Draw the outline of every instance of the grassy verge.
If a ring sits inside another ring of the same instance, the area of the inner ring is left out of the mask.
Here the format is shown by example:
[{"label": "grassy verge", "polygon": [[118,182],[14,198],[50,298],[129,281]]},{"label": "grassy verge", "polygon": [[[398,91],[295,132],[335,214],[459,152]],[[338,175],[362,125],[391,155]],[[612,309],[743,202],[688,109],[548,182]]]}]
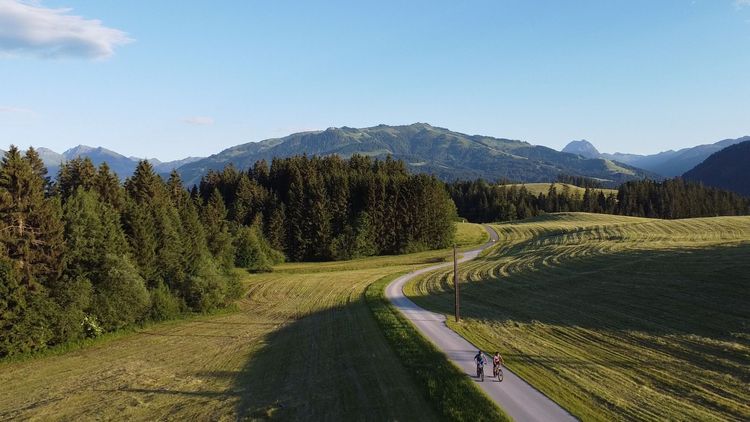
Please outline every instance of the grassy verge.
[{"label": "grassy verge", "polygon": [[485,229],[480,224],[466,223],[456,223],[455,243],[459,248],[469,246],[474,246],[483,244],[489,241],[489,235]]},{"label": "grassy verge", "polygon": [[385,277],[370,285],[366,291],[367,302],[377,322],[380,326],[386,338],[408,372],[413,378],[429,402],[445,420],[470,421],[503,421],[510,420],[465,374],[448,361],[447,357],[419,333],[414,326],[392,307],[384,295],[385,287],[400,274]]}]

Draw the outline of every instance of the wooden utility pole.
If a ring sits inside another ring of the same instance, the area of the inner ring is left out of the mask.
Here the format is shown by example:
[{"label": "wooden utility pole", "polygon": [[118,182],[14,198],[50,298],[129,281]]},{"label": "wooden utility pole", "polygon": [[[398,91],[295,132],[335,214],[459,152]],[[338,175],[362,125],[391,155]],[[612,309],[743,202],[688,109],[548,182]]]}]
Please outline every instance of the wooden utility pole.
[{"label": "wooden utility pole", "polygon": [[460,300],[458,270],[458,265],[456,245],[454,243],[453,247],[454,269],[454,279],[455,301],[455,318],[456,322],[460,322]]}]

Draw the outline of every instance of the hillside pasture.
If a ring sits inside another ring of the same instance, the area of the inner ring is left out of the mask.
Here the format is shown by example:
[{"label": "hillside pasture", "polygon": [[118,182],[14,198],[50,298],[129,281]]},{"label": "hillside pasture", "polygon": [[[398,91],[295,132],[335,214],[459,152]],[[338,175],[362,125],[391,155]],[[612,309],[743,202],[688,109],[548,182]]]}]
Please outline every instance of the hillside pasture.
[{"label": "hillside pasture", "polygon": [[[523,186],[531,193],[538,196],[540,193],[547,194],[551,185],[554,185],[558,193],[562,193],[564,189],[568,189],[571,194],[583,197],[586,189],[572,184],[555,182],[553,183],[533,183],[515,184],[499,185],[502,187],[515,187],[519,188]],[[617,195],[617,189],[597,188],[592,188],[591,190],[597,193],[601,192],[606,196],[612,194]]]},{"label": "hillside pasture", "polygon": [[[483,350],[502,352],[510,368],[582,420],[748,420],[750,413],[750,266],[750,217],[723,217],[665,221],[592,214],[553,214],[520,222],[495,225],[500,237],[499,246],[462,268],[462,322],[457,324],[449,317],[449,325]],[[419,279],[407,286],[407,294],[421,306],[450,315],[453,309],[453,281],[450,271],[442,271]]]}]

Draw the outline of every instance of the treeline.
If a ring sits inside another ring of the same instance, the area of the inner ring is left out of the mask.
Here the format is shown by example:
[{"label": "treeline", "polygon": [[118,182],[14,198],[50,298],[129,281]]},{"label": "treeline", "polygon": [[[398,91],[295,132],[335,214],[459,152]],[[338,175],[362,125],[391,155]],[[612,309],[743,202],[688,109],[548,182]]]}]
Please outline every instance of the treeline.
[{"label": "treeline", "polygon": [[582,176],[574,176],[570,175],[560,174],[557,178],[557,182],[569,184],[584,188],[604,188],[606,187],[604,183],[598,180]]},{"label": "treeline", "polygon": [[448,190],[457,207],[459,215],[472,222],[482,222],[518,220],[546,213],[561,212],[586,212],[615,214],[632,216],[668,219],[750,214],[750,200],[733,193],[690,183],[678,178],[660,182],[647,180],[627,182],[619,187],[617,194],[605,194],[602,190],[595,188],[586,188],[583,194],[573,191],[566,186],[552,184],[546,193],[533,194],[522,185],[507,186],[492,184],[482,180],[468,181],[459,181],[448,185]]},{"label": "treeline", "polygon": [[22,155],[16,147],[11,147],[0,163],[0,351],[0,357],[33,351],[145,322],[173,318],[184,312],[206,312],[223,306],[241,295],[239,280],[232,274],[235,252],[222,201],[194,202],[175,173],[166,183],[157,175],[147,161],[141,162],[133,175],[123,185],[105,163],[96,169],[89,159],[76,159],[62,166],[56,183],[51,185],[42,161],[33,148]]},{"label": "treeline", "polygon": [[628,182],[620,186],[618,193],[618,200],[617,213],[624,215],[670,219],[701,217],[743,215],[750,214],[750,200],[735,193],[676,178],[662,182],[647,181]]},{"label": "treeline", "polygon": [[228,219],[241,225],[256,222],[262,227],[264,236],[272,247],[281,251],[292,261],[313,260],[334,260],[385,254],[393,254],[446,247],[452,243],[454,231],[455,208],[442,183],[432,176],[410,174],[403,162],[390,159],[374,161],[368,157],[356,155],[347,161],[337,156],[313,157],[300,156],[273,160],[270,165],[264,161],[257,162],[252,168],[242,171],[228,165],[222,172],[210,171],[191,192],[206,201],[209,192],[219,192],[228,210]]}]

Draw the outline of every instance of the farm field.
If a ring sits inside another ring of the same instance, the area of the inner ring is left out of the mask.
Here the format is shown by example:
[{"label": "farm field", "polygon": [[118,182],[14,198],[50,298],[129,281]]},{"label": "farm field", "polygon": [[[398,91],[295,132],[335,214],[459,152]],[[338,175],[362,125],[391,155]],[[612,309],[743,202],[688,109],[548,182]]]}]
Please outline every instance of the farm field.
[{"label": "farm field", "polygon": [[[524,186],[531,194],[537,195],[540,193],[547,194],[551,184],[554,184],[559,194],[565,187],[573,194],[577,194],[582,197],[585,192],[585,188],[570,184],[556,182],[554,183],[534,183],[516,184],[500,185],[508,187],[514,186],[518,188]],[[603,192],[605,196],[612,194],[617,195],[618,191],[617,189],[598,188],[591,189],[598,193],[599,191]]]},{"label": "farm field", "polygon": [[[750,217],[724,217],[666,221],[581,213],[551,214],[521,222],[494,225],[500,236],[499,245],[477,260],[464,264],[461,274],[467,279],[462,286],[462,323],[449,325],[485,351],[500,350],[510,368],[582,420],[747,420],[750,416],[750,266]],[[415,280],[405,291],[418,305],[450,315],[453,311],[452,273],[443,271]]]},{"label": "farm field", "polygon": [[[196,317],[188,320],[163,323],[63,354],[0,364],[0,419],[35,419],[235,420],[239,419],[330,420],[435,420],[436,416],[415,385],[386,341],[363,297],[367,286],[387,275],[406,271],[447,258],[450,251],[434,251],[407,255],[378,257],[342,262],[281,264],[273,273],[246,276],[248,293],[238,305],[239,311],[221,315]],[[457,240],[473,243],[482,227],[470,224],[459,224]]]}]

